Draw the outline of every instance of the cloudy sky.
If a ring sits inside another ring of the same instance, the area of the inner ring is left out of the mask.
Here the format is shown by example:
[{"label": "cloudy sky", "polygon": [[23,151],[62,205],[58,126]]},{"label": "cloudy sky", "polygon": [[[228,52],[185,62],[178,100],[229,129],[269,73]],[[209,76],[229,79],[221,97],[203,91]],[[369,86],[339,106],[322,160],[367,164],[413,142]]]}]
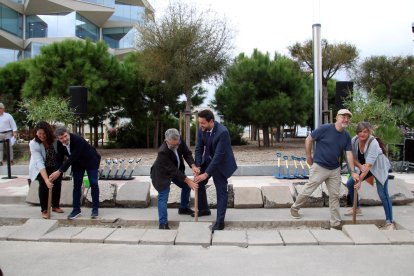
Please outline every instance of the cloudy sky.
[{"label": "cloudy sky", "polygon": [[[247,1],[241,0],[237,1],[223,0],[181,0],[196,6],[199,10],[208,8],[227,18],[236,33],[235,42],[235,54],[242,52],[249,54],[256,48],[263,52],[288,54],[287,47],[296,42],[301,42],[312,37],[312,24],[321,23],[321,36],[331,43],[347,42],[355,45],[360,52],[360,59],[374,55],[398,56],[414,55],[414,34],[411,29],[414,21],[414,0],[379,1],[335,0],[261,0]],[[148,0],[156,10],[156,16],[161,16],[163,11],[168,4],[170,0]],[[341,74],[337,80],[347,80],[346,74]]]}]

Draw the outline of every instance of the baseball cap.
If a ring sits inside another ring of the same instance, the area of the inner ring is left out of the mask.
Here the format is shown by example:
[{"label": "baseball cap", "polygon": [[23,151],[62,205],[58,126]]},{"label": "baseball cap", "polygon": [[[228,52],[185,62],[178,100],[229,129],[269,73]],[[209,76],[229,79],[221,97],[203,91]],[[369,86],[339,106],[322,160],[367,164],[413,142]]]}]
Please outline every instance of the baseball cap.
[{"label": "baseball cap", "polygon": [[350,115],[348,116],[352,117],[352,114],[349,110],[345,109],[340,109],[337,114],[338,115]]}]

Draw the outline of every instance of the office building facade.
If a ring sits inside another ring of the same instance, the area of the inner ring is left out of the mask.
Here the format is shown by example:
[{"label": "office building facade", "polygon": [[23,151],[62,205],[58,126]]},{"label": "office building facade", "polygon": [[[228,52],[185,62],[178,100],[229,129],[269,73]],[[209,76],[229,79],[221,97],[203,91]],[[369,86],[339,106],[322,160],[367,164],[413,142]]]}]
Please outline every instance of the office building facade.
[{"label": "office building facade", "polygon": [[153,18],[154,11],[151,5],[145,0],[0,0],[0,67],[9,62],[36,56],[40,51],[41,46],[66,39],[89,39],[94,42],[101,40],[105,41],[114,55],[121,56],[134,50],[137,32],[135,26],[142,24],[145,20]]}]

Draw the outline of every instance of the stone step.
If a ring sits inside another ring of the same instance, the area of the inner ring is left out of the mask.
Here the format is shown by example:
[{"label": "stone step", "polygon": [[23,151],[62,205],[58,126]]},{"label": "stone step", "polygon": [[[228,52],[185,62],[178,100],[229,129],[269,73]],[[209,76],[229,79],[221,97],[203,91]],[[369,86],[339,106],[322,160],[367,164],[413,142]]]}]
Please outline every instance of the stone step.
[{"label": "stone step", "polygon": [[212,234],[210,228],[212,224],[208,222],[180,222],[177,232],[177,236],[175,240],[175,245],[200,245],[205,247],[210,246],[211,242]]},{"label": "stone step", "polygon": [[387,244],[391,243],[389,239],[374,225],[370,224],[364,225],[357,224],[355,225],[344,225],[342,231],[349,237],[354,241],[355,245],[370,245],[377,244],[375,245]]},{"label": "stone step", "polygon": [[58,227],[58,220],[33,219],[29,219],[21,226],[14,232],[9,235],[7,239],[10,240],[33,241],[37,241],[44,235]]}]

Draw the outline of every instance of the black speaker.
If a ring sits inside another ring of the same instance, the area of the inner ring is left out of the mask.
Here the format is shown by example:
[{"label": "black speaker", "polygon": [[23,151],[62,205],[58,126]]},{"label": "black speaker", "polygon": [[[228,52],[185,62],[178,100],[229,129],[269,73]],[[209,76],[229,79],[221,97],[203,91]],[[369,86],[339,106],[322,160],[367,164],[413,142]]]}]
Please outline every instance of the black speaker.
[{"label": "black speaker", "polygon": [[75,110],[75,114],[78,115],[85,115],[87,111],[87,88],[82,86],[71,86],[69,87],[70,101],[70,107]]},{"label": "black speaker", "polygon": [[405,139],[404,146],[404,161],[408,161],[409,162],[414,163],[414,139]]},{"label": "black speaker", "polygon": [[336,93],[335,102],[336,106],[338,109],[342,109],[345,108],[343,104],[344,103],[344,99],[348,97],[351,93],[352,95],[353,87],[353,82],[347,81],[337,81],[336,84]]}]

